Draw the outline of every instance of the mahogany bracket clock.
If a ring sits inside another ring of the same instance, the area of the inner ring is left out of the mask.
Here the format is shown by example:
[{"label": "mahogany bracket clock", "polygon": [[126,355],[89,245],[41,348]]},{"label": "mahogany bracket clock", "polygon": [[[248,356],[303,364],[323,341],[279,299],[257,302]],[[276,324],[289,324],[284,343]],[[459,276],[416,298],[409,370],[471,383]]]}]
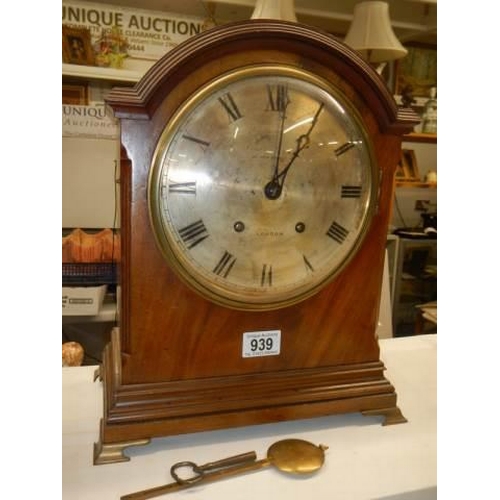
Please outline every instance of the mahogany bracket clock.
[{"label": "mahogany bracket clock", "polygon": [[154,437],[350,412],[383,415],[385,424],[404,422],[393,385],[385,378],[376,334],[386,240],[396,166],[400,157],[401,137],[415,126],[415,114],[398,108],[383,81],[356,53],[324,32],[296,23],[267,20],[252,20],[216,27],[181,44],[158,61],[133,88],[115,88],[106,100],[121,124],[121,160],[120,197],[122,246],[120,318],[98,372],[104,387],[104,412],[94,454],[94,464],[129,460],[123,452],[127,446],[145,444]]}]

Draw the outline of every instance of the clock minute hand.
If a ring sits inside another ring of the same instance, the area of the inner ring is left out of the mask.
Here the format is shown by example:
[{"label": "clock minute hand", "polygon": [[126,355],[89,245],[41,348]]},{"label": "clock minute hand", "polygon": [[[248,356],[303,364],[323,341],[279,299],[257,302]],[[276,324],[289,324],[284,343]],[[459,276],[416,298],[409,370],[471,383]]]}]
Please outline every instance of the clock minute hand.
[{"label": "clock minute hand", "polygon": [[296,147],[288,164],[284,167],[282,171],[279,173],[276,167],[273,177],[269,183],[267,183],[264,189],[266,197],[269,199],[277,199],[280,197],[287,174],[290,168],[303,149],[304,149],[310,144],[310,135],[317,122],[319,115],[325,105],[322,103],[319,107],[314,116],[308,131],[300,136],[296,140]]},{"label": "clock minute hand", "polygon": [[273,178],[277,176],[279,169],[279,164],[281,153],[283,135],[284,125],[286,117],[286,107],[280,111],[280,127],[278,139],[277,152],[275,158],[275,162],[274,169]]}]

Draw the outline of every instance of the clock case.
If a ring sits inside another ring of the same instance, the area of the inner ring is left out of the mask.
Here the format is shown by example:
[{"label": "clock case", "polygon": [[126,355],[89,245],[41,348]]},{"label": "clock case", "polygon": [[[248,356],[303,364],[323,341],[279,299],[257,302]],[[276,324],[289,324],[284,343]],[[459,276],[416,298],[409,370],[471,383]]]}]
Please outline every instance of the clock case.
[{"label": "clock case", "polygon": [[[129,460],[124,451],[128,446],[144,444],[156,437],[352,412],[381,416],[385,425],[406,422],[397,405],[395,389],[385,377],[376,336],[387,232],[394,186],[394,174],[400,155],[401,135],[411,131],[417,120],[411,109],[398,109],[382,78],[350,48],[322,31],[301,24],[270,20],[250,20],[217,27],[193,37],[162,57],[134,87],[113,89],[106,100],[121,124],[120,201],[121,243],[119,323],[103,353],[103,361],[95,375],[103,382],[104,401],[99,440],[94,446],[95,465]],[[370,226],[355,255],[330,284],[307,300],[284,308],[267,311],[243,311],[220,306],[202,297],[179,279],[158,248],[149,215],[147,193],[149,172],[159,137],[178,107],[198,88],[222,74],[246,65],[283,64],[308,71],[335,86],[356,109],[371,140],[380,172],[378,205]],[[242,358],[242,336],[244,332],[281,330],[281,353],[275,356]]]}]

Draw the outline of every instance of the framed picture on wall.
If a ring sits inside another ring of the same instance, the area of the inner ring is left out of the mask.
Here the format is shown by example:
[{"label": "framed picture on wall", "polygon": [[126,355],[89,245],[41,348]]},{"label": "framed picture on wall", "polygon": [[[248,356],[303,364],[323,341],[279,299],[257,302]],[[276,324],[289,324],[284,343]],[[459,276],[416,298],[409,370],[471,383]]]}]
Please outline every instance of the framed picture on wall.
[{"label": "framed picture on wall", "polygon": [[88,88],[87,84],[62,83],[62,104],[79,105],[88,105],[89,103]]},{"label": "framed picture on wall", "polygon": [[62,28],[62,48],[63,62],[73,64],[90,65],[94,65],[94,54],[91,42],[90,30],[86,28],[76,28],[71,26],[63,25]]},{"label": "framed picture on wall", "polygon": [[408,149],[402,149],[400,161],[398,165],[396,173],[396,177],[408,181],[420,181],[416,156],[414,150]]},{"label": "framed picture on wall", "polygon": [[415,97],[429,97],[431,87],[437,87],[437,50],[435,47],[423,46],[405,46],[409,53],[402,59],[397,61],[395,67],[396,76],[395,81],[395,93],[399,95],[403,94],[410,85],[412,89],[411,93]]}]

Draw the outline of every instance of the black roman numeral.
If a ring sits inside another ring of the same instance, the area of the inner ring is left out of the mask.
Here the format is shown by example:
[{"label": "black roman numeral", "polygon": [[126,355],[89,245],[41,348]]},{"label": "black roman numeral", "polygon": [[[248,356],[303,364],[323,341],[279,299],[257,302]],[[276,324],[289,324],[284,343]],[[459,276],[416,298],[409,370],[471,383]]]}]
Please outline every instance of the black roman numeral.
[{"label": "black roman numeral", "polygon": [[261,277],[261,287],[268,286],[272,286],[273,276],[272,269],[272,265],[270,265],[264,264],[262,268]]},{"label": "black roman numeral", "polygon": [[358,198],[361,196],[362,186],[358,185],[343,185],[341,188],[341,197],[344,198]]},{"label": "black roman numeral", "polygon": [[290,101],[288,97],[288,90],[286,86],[281,84],[277,85],[267,85],[268,99],[268,104],[271,110],[272,111],[285,112],[288,105]]},{"label": "black roman numeral", "polygon": [[326,234],[328,236],[339,243],[343,243],[349,233],[349,231],[345,228],[336,222],[333,222],[329,228]]},{"label": "black roman numeral", "polygon": [[209,235],[205,226],[201,219],[179,230],[179,234],[182,239],[189,249],[194,247],[207,238]]},{"label": "black roman numeral", "polygon": [[236,259],[233,255],[226,251],[225,251],[222,257],[213,270],[214,273],[225,278],[227,277],[232,268],[236,261]]},{"label": "black roman numeral", "polygon": [[231,94],[228,92],[218,99],[221,104],[227,112],[231,120],[235,121],[242,117],[242,115],[237,106]]},{"label": "black roman numeral", "polygon": [[172,181],[168,183],[168,191],[169,193],[192,194],[196,194],[196,182],[178,182]]},{"label": "black roman numeral", "polygon": [[335,150],[335,155],[338,157],[345,153],[355,146],[355,143],[351,141],[345,143],[336,149]]}]

